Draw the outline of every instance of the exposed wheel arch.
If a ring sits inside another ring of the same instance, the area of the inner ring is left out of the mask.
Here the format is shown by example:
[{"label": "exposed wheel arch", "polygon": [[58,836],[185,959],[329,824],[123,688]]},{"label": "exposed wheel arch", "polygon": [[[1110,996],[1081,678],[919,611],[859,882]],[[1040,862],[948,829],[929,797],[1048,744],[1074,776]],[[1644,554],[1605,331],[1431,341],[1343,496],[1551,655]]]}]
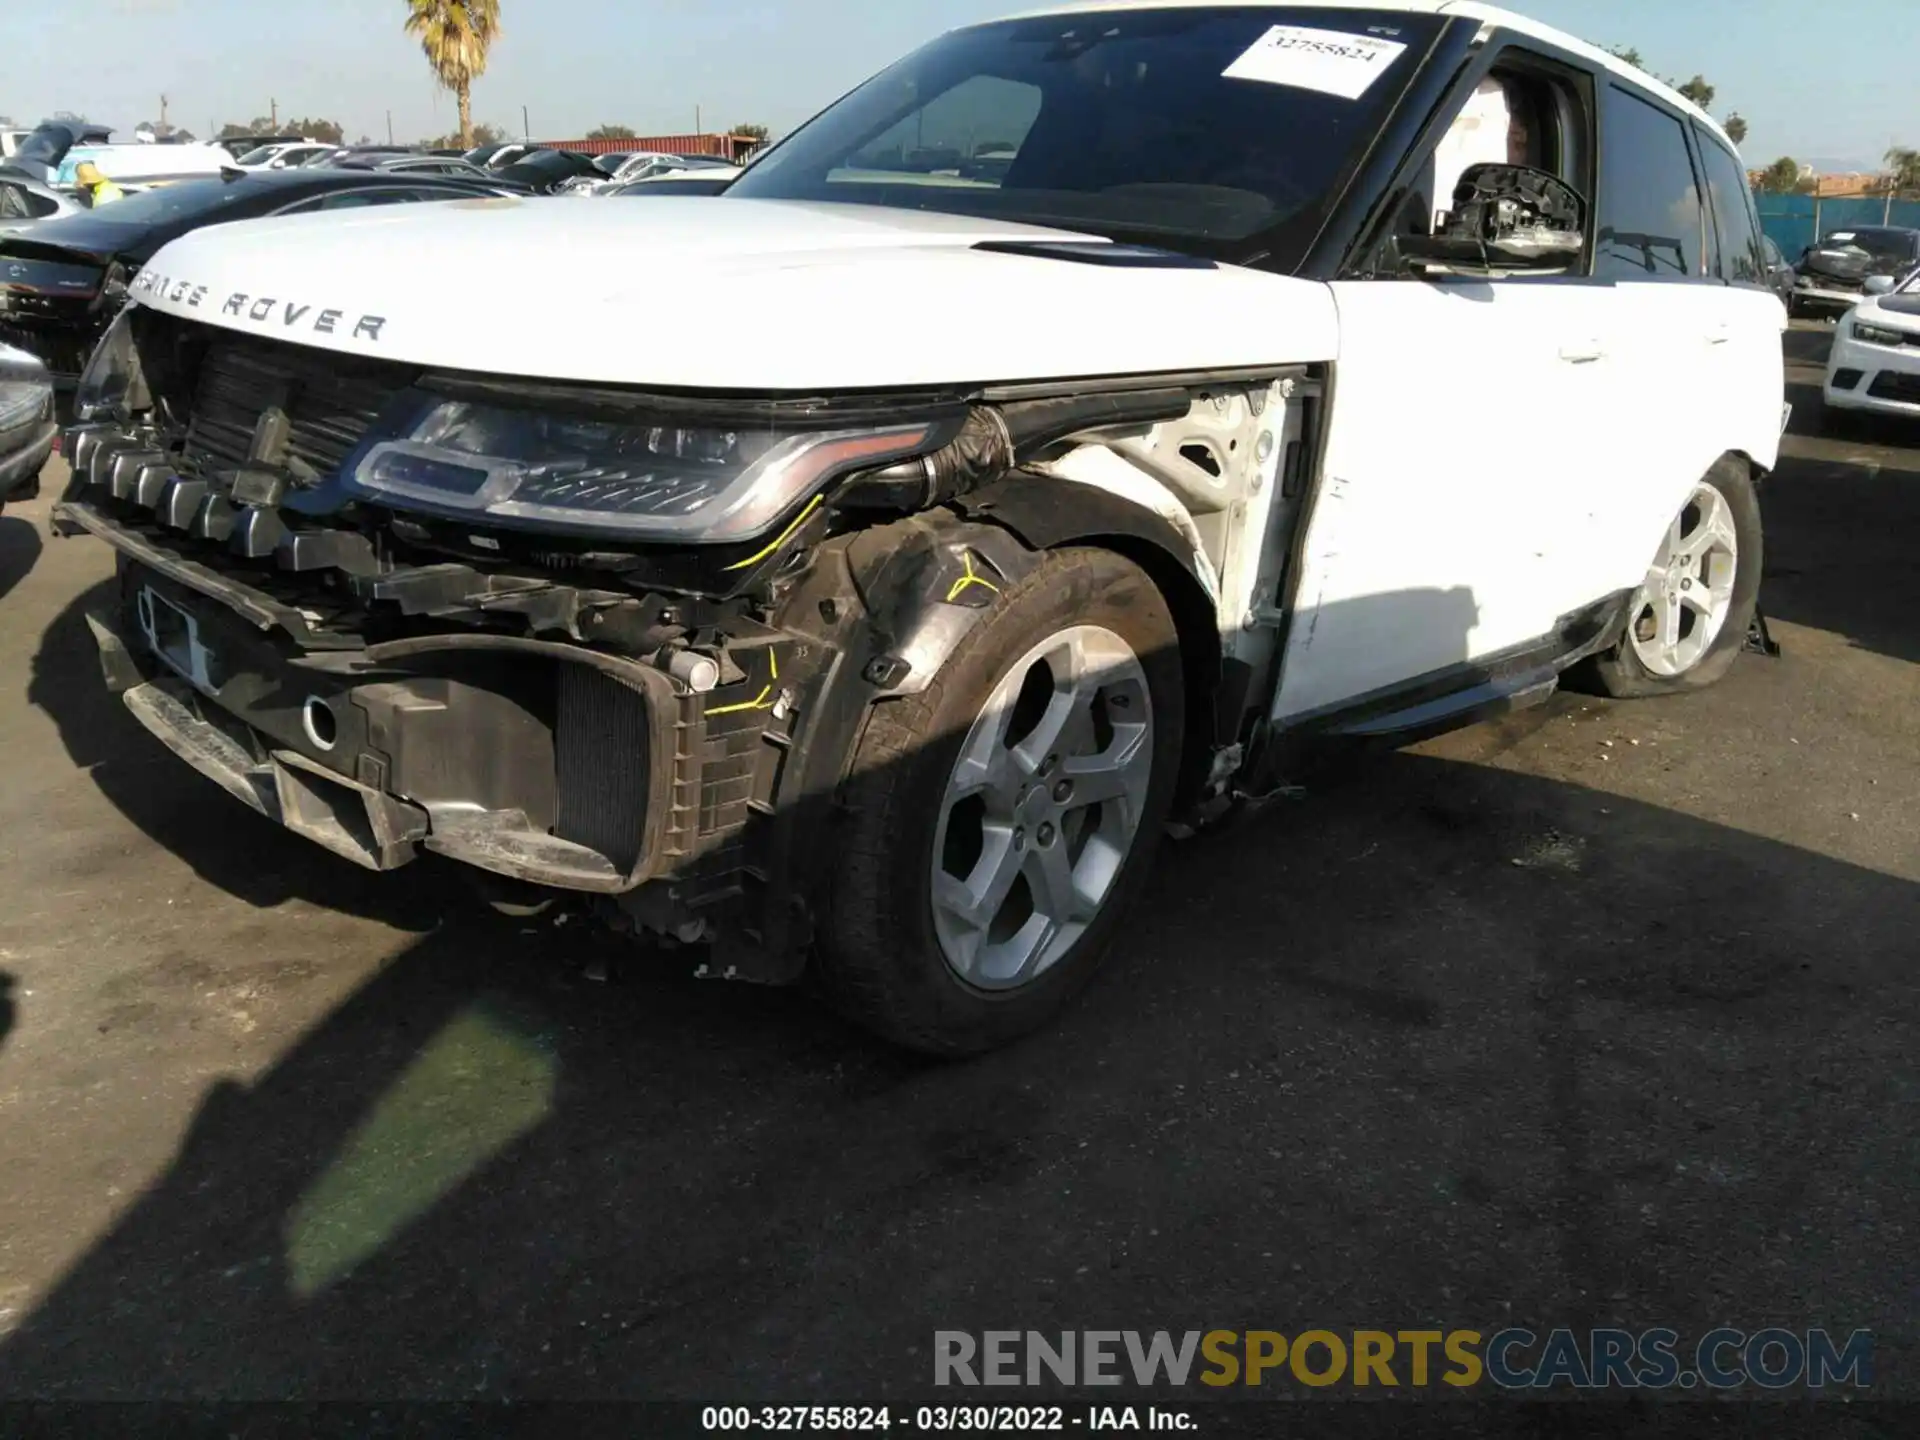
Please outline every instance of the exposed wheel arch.
[{"label": "exposed wheel arch", "polygon": [[1190,541],[1174,524],[1151,509],[1110,491],[1056,478],[1016,473],[955,501],[953,507],[972,520],[1005,528],[1035,552],[1074,546],[1100,547],[1122,555],[1145,570],[1166,599],[1180,633],[1188,715],[1182,763],[1176,790],[1176,809],[1197,798],[1208,774],[1214,749],[1234,737],[1219,737],[1214,719],[1223,676],[1217,600]]}]

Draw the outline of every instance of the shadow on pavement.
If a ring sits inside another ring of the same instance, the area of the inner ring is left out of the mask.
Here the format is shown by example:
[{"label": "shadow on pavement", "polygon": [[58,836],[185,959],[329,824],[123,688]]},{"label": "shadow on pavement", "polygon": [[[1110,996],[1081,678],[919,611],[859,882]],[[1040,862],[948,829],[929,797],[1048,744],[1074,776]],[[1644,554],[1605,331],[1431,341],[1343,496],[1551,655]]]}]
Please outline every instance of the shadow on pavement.
[{"label": "shadow on pavement", "polygon": [[1916,886],[1728,829],[1562,784],[1426,758],[1391,756],[1346,785],[1167,853],[1105,978],[1050,1032],[980,1062],[940,1067],[900,1056],[787,997],[666,979],[637,962],[604,988],[560,977],[566,932],[510,943],[478,924],[421,938],[251,1086],[226,1081],[209,1094],[173,1165],[0,1349],[0,1394],[57,1397],[825,1398],[925,1383],[934,1328],[1501,1325],[1822,1323],[1880,1331],[1879,1373],[1896,1377],[1918,1263],[1889,1226],[1911,1205],[1911,937],[1920,921]]},{"label": "shadow on pavement", "polygon": [[[1916,559],[1913,537],[1920,534],[1920,424],[1865,416],[1836,416],[1824,408],[1818,376],[1804,373],[1789,380],[1788,399],[1794,405],[1788,455],[1762,492],[1769,557],[1763,603],[1768,615],[1847,637],[1861,647],[1910,662],[1920,662],[1920,559]],[[1832,331],[1794,330],[1786,335],[1788,363],[1824,372]]]},{"label": "shadow on pavement", "polygon": [[[1720,826],[1551,781],[1406,754],[1385,756],[1342,783],[1162,853],[1102,980],[1044,1034],[974,1063],[938,1066],[891,1051],[792,994],[703,985],[664,973],[636,948],[608,986],[571,978],[583,938],[571,927],[526,934],[473,919],[418,937],[254,1082],[213,1086],[172,1164],[0,1347],[0,1395],[114,1399],[630,1397],[842,1402],[928,1381],[935,1328],[986,1329],[1670,1325],[1682,1331],[1806,1318],[1904,1335],[1919,1264],[1889,1225],[1911,1205],[1911,937],[1920,921],[1916,886]],[[35,665],[32,695],[116,805],[213,883],[263,903],[292,894],[405,922],[412,884],[356,874],[247,814],[151,741],[100,688],[80,602],[53,625]],[[1421,591],[1339,618],[1351,637],[1448,630],[1464,655],[1474,597]]]},{"label": "shadow on pavement", "polygon": [[256,906],[269,909],[295,897],[342,912],[372,917],[411,932],[429,930],[449,907],[476,904],[472,891],[450,867],[429,856],[408,871],[409,884],[363,870],[320,850],[235,801],[167,751],[105,688],[96,646],[85,620],[87,612],[109,613],[115,602],[118,583],[109,579],[84,592],[48,626],[33,662],[27,700],[53,720],[74,764],[88,771],[105,796],[147,836],[187,861],[203,880]]},{"label": "shadow on pavement", "polygon": [[42,542],[37,526],[19,515],[0,514],[0,598],[4,598],[15,586],[31,572],[41,553]]}]

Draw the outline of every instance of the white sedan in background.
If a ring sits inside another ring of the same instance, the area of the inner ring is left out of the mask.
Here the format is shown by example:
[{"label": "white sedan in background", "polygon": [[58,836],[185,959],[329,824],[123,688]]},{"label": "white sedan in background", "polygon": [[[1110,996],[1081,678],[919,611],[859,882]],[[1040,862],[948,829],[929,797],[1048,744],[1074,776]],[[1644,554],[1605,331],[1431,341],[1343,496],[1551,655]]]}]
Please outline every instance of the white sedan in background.
[{"label": "white sedan in background", "polygon": [[1920,417],[1920,272],[1919,268],[1898,281],[1884,276],[1866,280],[1867,296],[1849,310],[1836,327],[1824,385],[1824,402],[1831,412],[1861,412]]}]

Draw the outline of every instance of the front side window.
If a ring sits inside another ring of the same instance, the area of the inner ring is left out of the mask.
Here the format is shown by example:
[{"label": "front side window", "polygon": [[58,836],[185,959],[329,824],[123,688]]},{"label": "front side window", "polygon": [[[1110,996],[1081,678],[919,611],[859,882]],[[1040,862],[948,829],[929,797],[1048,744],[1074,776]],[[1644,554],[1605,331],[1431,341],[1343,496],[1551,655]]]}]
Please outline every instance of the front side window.
[{"label": "front side window", "polygon": [[1620,281],[1699,277],[1706,274],[1706,216],[1682,121],[1618,85],[1606,88],[1603,113],[1599,195],[1599,232],[1595,271],[1598,278]]},{"label": "front side window", "polygon": [[1695,132],[1701,154],[1719,242],[1719,274],[1721,279],[1740,284],[1764,284],[1768,266],[1749,186],[1742,166],[1724,146],[1696,125]]},{"label": "front side window", "polygon": [[1229,259],[1265,252],[1284,263],[1306,245],[1444,22],[1439,16],[1368,10],[1219,6],[1076,13],[984,25],[950,33],[879,75],[758,159],[727,196],[885,205],[1057,227]]}]

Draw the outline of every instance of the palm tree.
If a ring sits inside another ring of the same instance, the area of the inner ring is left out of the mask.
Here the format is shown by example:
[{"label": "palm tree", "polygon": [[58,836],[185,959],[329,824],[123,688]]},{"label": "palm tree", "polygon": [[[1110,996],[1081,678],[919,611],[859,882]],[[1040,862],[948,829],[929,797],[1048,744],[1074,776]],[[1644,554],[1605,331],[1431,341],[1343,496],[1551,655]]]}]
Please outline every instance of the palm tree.
[{"label": "palm tree", "polygon": [[499,0],[406,0],[408,11],[405,32],[417,38],[440,83],[457,95],[462,145],[470,149],[474,143],[471,106],[471,83],[485,72],[491,46],[501,33]]},{"label": "palm tree", "polygon": [[1884,158],[1889,174],[1890,188],[1896,193],[1909,193],[1920,189],[1920,150],[1897,146],[1888,150]]}]

